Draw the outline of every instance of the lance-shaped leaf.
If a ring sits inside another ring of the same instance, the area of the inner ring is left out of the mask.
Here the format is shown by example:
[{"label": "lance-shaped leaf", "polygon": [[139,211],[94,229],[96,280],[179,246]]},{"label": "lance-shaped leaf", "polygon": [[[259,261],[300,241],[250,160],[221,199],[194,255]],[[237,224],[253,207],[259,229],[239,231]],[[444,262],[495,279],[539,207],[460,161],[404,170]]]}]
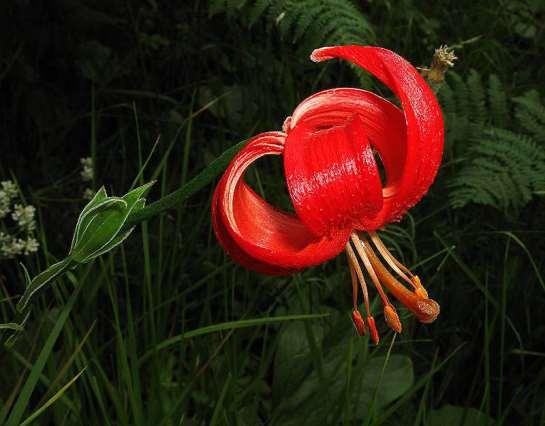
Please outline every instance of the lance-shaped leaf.
[{"label": "lance-shaped leaf", "polygon": [[24,293],[17,305],[18,312],[23,312],[32,296],[45,285],[68,269],[72,262],[72,260],[68,257],[64,259],[50,266],[50,267],[43,271],[32,279],[31,280],[26,268],[22,264],[27,285]]}]

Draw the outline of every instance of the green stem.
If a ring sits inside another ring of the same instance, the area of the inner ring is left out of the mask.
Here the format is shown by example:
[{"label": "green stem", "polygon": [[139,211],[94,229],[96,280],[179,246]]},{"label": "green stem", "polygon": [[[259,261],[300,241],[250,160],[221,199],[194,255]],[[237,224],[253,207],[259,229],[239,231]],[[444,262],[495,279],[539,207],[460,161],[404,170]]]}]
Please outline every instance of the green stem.
[{"label": "green stem", "polygon": [[150,219],[174,207],[196,192],[203,188],[224,171],[227,166],[236,153],[245,145],[246,141],[242,141],[225,151],[218,157],[214,160],[202,171],[179,189],[152,203],[129,217],[124,227],[129,228],[137,224]]}]

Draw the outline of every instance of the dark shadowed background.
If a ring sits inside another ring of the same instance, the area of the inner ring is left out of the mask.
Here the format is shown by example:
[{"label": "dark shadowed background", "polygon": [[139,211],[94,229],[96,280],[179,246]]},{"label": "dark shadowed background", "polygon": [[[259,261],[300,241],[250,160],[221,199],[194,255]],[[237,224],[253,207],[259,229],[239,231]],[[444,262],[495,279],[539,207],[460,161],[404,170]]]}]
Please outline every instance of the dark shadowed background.
[{"label": "dark shadowed background", "polygon": [[[344,256],[291,277],[268,277],[249,272],[231,262],[218,245],[210,228],[209,207],[215,180],[171,210],[139,226],[121,247],[51,283],[32,301],[32,312],[14,344],[0,348],[0,424],[87,425],[444,425],[545,425],[545,283],[544,279],[545,111],[544,97],[545,3],[537,0],[514,1],[188,0],[3,0],[0,9],[0,181],[10,180],[20,187],[14,203],[35,206],[35,228],[23,232],[9,213],[0,218],[0,320],[4,325],[16,319],[15,304],[24,290],[23,262],[32,277],[66,255],[77,218],[89,193],[104,185],[110,194],[126,194],[140,170],[142,181],[158,180],[147,198],[153,201],[185,184],[226,149],[260,131],[277,130],[299,101],[319,89],[343,86],[363,87],[388,97],[392,94],[369,76],[339,61],[314,65],[308,56],[315,47],[349,43],[378,45],[394,50],[417,66],[428,66],[435,48],[448,43],[460,59],[437,92],[446,120],[447,137],[442,168],[428,195],[400,223],[389,226],[382,234],[389,247],[418,273],[442,309],[437,322],[425,326],[401,309],[404,332],[396,337],[380,323],[383,340],[377,347],[356,335],[350,321],[350,279]],[[264,159],[246,177],[271,202],[289,209],[280,160]],[[39,249],[16,253],[10,234],[37,240]],[[309,314],[328,315],[285,322],[281,318]]]}]

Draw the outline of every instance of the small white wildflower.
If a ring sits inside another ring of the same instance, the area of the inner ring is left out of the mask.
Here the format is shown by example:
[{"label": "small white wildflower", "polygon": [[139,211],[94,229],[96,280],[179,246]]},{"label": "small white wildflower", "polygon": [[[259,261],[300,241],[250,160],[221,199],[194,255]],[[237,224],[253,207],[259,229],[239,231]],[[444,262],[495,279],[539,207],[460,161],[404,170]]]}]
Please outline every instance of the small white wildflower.
[{"label": "small white wildflower", "polygon": [[80,173],[81,177],[84,182],[88,182],[93,180],[94,174],[93,161],[91,157],[80,158],[80,162],[83,168],[83,169]]},{"label": "small white wildflower", "polygon": [[2,245],[7,242],[10,238],[11,237],[3,232],[0,232],[0,245]]},{"label": "small white wildflower", "polygon": [[95,191],[94,191],[90,188],[86,188],[83,193],[82,196],[83,198],[87,200],[91,200],[94,196],[95,195]]},{"label": "small white wildflower", "polygon": [[31,231],[35,229],[36,225],[34,220],[35,212],[35,207],[30,205],[26,206],[19,204],[15,204],[13,213],[11,214],[13,220],[17,222],[20,227],[26,229],[27,231]]},{"label": "small white wildflower", "polygon": [[11,210],[10,211],[9,201],[6,197],[4,192],[0,190],[0,219],[6,217]]},{"label": "small white wildflower", "polygon": [[39,247],[39,243],[36,239],[32,237],[28,237],[25,243],[24,252],[25,255],[28,255],[37,251]]},{"label": "small white wildflower", "polygon": [[0,186],[2,187],[2,191],[5,195],[11,201],[12,199],[17,197],[18,193],[18,188],[16,184],[12,181],[11,180],[8,180],[0,182]]},{"label": "small white wildflower", "polygon": [[8,235],[8,239],[0,246],[0,254],[7,258],[13,258],[23,253],[25,249],[26,245],[26,241],[22,239],[18,238],[10,237]]}]

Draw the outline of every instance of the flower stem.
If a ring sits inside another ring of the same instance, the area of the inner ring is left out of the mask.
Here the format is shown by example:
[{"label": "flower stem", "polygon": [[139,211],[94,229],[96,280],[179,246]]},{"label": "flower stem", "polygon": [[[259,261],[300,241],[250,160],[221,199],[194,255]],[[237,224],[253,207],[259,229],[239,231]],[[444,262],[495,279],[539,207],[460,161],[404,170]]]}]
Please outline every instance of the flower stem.
[{"label": "flower stem", "polygon": [[213,161],[203,170],[180,188],[136,212],[128,218],[125,227],[128,229],[135,225],[159,215],[176,206],[207,185],[215,178],[223,172],[233,157],[245,144],[246,140],[238,143],[225,151]]}]

